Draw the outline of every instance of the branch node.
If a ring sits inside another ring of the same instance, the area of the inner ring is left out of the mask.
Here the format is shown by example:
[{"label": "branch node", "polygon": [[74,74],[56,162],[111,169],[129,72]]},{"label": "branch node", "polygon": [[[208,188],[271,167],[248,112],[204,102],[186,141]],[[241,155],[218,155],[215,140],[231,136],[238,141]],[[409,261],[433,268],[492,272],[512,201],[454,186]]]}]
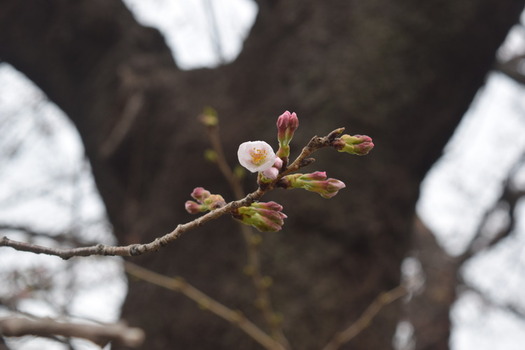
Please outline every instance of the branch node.
[{"label": "branch node", "polygon": [[301,167],[305,167],[315,162],[315,158],[307,158],[303,160],[302,160],[299,166]]},{"label": "branch node", "polygon": [[129,248],[130,255],[133,256],[138,256],[142,254],[143,254],[144,250],[140,244],[135,244]]},{"label": "branch node", "polygon": [[96,247],[96,251],[98,255],[103,255],[105,251],[105,245],[103,244],[97,244]]}]

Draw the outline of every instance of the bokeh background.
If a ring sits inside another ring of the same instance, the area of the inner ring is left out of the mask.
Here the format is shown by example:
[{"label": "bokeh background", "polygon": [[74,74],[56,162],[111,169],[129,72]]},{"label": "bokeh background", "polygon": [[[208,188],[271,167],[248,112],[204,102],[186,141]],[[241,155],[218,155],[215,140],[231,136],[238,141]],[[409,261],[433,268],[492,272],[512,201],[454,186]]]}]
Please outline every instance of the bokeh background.
[{"label": "bokeh background", "polygon": [[[484,349],[521,350],[525,341],[525,205],[522,197],[525,187],[525,90],[519,82],[495,68],[490,72],[443,152],[423,181],[416,213],[435,236],[440,246],[451,257],[462,256],[476,237],[489,241],[498,233],[508,231],[497,242],[467,260],[461,268],[456,300],[450,311],[451,322],[450,350]],[[111,226],[93,178],[90,164],[77,131],[64,112],[47,98],[45,94],[20,72],[8,63],[0,63],[0,229],[3,236],[44,245],[86,245],[96,242],[115,244]],[[61,318],[107,322],[117,321],[127,290],[127,283],[120,258],[91,258],[63,261],[59,258],[29,254],[2,247],[0,251],[0,315],[5,316],[20,313]],[[126,0],[126,4],[139,23],[158,29],[164,37],[179,67],[185,70],[225,65],[235,60],[255,20],[259,7],[249,0],[154,1]],[[61,342],[27,337],[7,340],[10,349],[95,349],[90,343],[79,340]],[[525,52],[525,30],[522,23],[517,23],[497,53],[497,59],[503,63]],[[400,320],[394,343],[397,349],[414,349],[411,322]],[[425,281],[416,252],[411,252],[402,266],[405,276]],[[517,197],[513,202],[503,195],[512,193]]]}]

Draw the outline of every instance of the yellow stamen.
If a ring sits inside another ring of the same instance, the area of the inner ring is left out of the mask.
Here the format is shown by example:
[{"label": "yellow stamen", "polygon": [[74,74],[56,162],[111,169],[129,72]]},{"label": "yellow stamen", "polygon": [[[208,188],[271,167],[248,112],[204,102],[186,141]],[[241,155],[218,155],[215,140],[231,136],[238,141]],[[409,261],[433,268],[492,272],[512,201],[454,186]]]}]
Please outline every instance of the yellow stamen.
[{"label": "yellow stamen", "polygon": [[251,151],[250,149],[250,154],[252,161],[253,164],[258,165],[259,165],[265,161],[267,157],[267,150],[255,148],[254,147]]}]

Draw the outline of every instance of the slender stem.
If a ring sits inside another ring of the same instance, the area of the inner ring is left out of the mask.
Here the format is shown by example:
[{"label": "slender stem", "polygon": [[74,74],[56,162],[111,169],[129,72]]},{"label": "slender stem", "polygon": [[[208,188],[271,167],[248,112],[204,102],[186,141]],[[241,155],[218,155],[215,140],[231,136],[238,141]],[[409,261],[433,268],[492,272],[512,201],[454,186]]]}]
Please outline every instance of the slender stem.
[{"label": "slender stem", "polygon": [[306,159],[312,154],[319,149],[326,147],[330,147],[335,139],[339,136],[344,132],[345,128],[341,127],[332,131],[328,135],[323,137],[315,136],[311,139],[307,145],[303,148],[300,154],[287,168],[280,176],[281,177],[296,171],[301,168],[314,161]]},{"label": "slender stem", "polygon": [[[270,296],[268,290],[268,283],[261,271],[260,254],[259,255],[260,237],[258,234],[254,234],[252,229],[244,224],[239,224],[240,229],[245,242],[247,253],[247,260],[248,260],[246,272],[250,275],[257,294],[256,301],[256,306],[260,309],[264,319],[271,332],[273,338],[278,340],[285,348],[289,349],[290,345],[283,332],[279,318],[273,308]],[[207,126],[208,136],[211,144],[216,154],[216,163],[225,178],[229,183],[236,198],[243,198],[245,194],[239,177],[235,175],[228,163],[225,156],[220,138],[219,128],[218,125]]]},{"label": "slender stem", "polygon": [[219,128],[217,124],[213,126],[209,126],[206,128],[211,145],[216,155],[216,163],[224,178],[228,181],[231,188],[237,200],[238,199],[243,198],[245,195],[241,184],[238,178],[234,173],[228,164],[224,152],[220,138]]},{"label": "slender stem", "polygon": [[202,308],[207,310],[239,328],[265,348],[269,350],[286,350],[281,344],[268,335],[252,322],[240,311],[231,309],[202,292],[194,287],[182,278],[171,278],[157,273],[126,261],[125,264],[125,269],[128,274],[134,277],[167,289],[178,292],[182,294],[195,302]]},{"label": "slender stem", "polygon": [[369,326],[377,315],[382,309],[384,307],[392,303],[407,294],[407,289],[403,286],[397,286],[391,290],[380,294],[366,309],[358,319],[348,327],[335,335],[323,349],[324,350],[337,350],[344,344],[351,340]]},{"label": "slender stem", "polygon": [[12,240],[4,236],[0,240],[0,246],[4,246],[11,247],[17,250],[30,252],[38,254],[44,254],[57,256],[66,259],[77,256],[90,256],[94,255],[115,256],[136,256],[151,252],[156,251],[177,239],[185,232],[201,226],[210,221],[218,218],[240,207],[249,205],[263,196],[266,191],[258,189],[240,200],[231,202],[196,219],[187,223],[178,225],[174,230],[148,243],[142,244],[135,244],[124,246],[114,246],[99,244],[91,246],[67,249],[46,247],[18,241]]},{"label": "slender stem", "polygon": [[50,318],[44,318],[12,316],[0,318],[0,331],[3,336],[10,337],[18,337],[30,335],[34,336],[49,337],[60,336],[86,339],[102,347],[111,342],[122,344],[128,347],[138,347],[144,342],[145,334],[141,329],[128,327],[122,323],[112,324],[105,324],[101,325],[84,323],[70,322],[59,322]]}]

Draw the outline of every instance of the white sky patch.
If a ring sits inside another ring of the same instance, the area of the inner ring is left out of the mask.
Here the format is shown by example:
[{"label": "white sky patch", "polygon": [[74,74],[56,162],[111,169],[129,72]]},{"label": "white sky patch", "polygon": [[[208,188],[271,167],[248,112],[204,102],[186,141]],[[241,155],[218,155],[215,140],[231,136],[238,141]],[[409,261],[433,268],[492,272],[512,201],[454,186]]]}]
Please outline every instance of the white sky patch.
[{"label": "white sky patch", "polygon": [[[84,159],[84,150],[78,134],[71,122],[39,89],[22,74],[6,64],[0,64],[0,173],[0,224],[20,225],[36,231],[48,234],[64,234],[77,237],[82,241],[110,244],[114,242],[102,202],[96,189],[88,162]],[[2,248],[0,255],[0,277],[4,283],[0,283],[0,297],[4,298],[14,295],[19,297],[18,308],[39,317],[58,316],[65,311],[72,316],[87,318],[104,322],[112,322],[119,319],[119,309],[127,290],[120,259],[91,258],[64,261],[57,257],[21,252],[8,248]],[[25,337],[21,339],[9,339],[9,345],[14,349],[66,349],[65,345],[33,337]],[[26,241],[31,238],[35,243],[47,246],[58,246],[51,238],[31,237],[16,231],[2,231],[11,239]],[[80,342],[78,349],[100,349],[88,342]],[[39,290],[48,279],[51,283],[50,288],[44,291]],[[30,287],[35,280],[43,281],[36,288]]]},{"label": "white sky patch", "polygon": [[497,308],[490,306],[478,295],[474,293],[464,293],[462,297],[458,300],[452,314],[456,330],[451,337],[451,349],[482,350],[522,350],[525,343],[525,322],[514,316]]},{"label": "white sky patch", "polygon": [[139,22],[157,28],[165,37],[167,43],[171,48],[178,65],[183,69],[188,69],[200,67],[210,67],[233,61],[241,51],[244,39],[255,21],[257,10],[255,2],[248,0],[200,0],[192,1],[158,0],[147,1],[137,0],[124,0]]},{"label": "white sky patch", "polygon": [[444,156],[432,169],[422,185],[422,195],[418,204],[418,213],[437,236],[440,243],[449,253],[455,255],[461,253],[469,242],[480,219],[486,209],[491,206],[501,191],[501,184],[510,169],[525,150],[525,89],[501,74],[490,74],[487,84],[480,92],[446,148]]},{"label": "white sky patch", "polygon": [[[480,220],[486,210],[492,206],[502,190],[502,183],[509,171],[525,151],[525,89],[501,74],[492,73],[485,87],[480,92],[449,143],[441,160],[434,166],[424,182],[418,206],[418,213],[436,235],[439,242],[451,255],[461,254],[473,236]],[[522,202],[516,209],[516,217],[520,218],[513,233],[489,251],[478,255],[466,263],[462,270],[463,277],[467,283],[486,295],[487,299],[499,305],[510,305],[525,312],[525,299],[523,293],[525,289],[525,231],[525,206]],[[474,293],[463,293],[451,309],[453,328],[451,338],[451,348],[455,350],[491,350],[495,349],[514,350],[522,349],[525,342],[524,322],[511,313],[488,303]],[[493,228],[508,222],[508,216],[495,214],[491,223]],[[519,177],[515,184],[520,185]]]}]

